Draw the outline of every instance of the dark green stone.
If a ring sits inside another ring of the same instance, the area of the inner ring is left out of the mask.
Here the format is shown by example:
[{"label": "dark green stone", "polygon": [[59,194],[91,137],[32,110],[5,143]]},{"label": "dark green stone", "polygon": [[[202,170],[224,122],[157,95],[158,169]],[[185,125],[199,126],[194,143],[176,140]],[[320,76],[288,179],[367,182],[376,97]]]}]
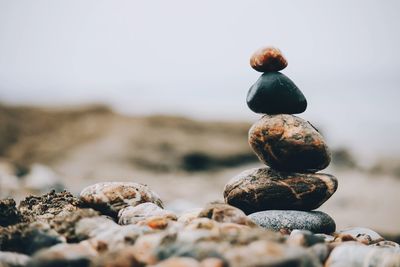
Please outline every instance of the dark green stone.
[{"label": "dark green stone", "polygon": [[267,72],[262,75],[250,89],[247,95],[247,104],[250,109],[256,113],[269,114],[296,114],[304,112],[307,106],[307,102],[305,96],[289,78],[280,72]]}]

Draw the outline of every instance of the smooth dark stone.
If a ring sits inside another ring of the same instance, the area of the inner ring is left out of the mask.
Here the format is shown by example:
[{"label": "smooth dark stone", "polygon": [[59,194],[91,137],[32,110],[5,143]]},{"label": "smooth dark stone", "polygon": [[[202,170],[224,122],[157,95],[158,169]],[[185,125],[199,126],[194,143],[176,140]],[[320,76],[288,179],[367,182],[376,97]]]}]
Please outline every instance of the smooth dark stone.
[{"label": "smooth dark stone", "polygon": [[280,114],[278,115],[264,115],[260,120],[253,124],[249,132],[249,144],[261,161],[272,168],[282,171],[295,172],[315,172],[324,169],[329,165],[331,158],[329,150],[321,134],[308,122],[294,115]]},{"label": "smooth dark stone", "polygon": [[286,210],[270,210],[254,213],[249,215],[250,219],[260,226],[267,229],[275,231],[279,231],[283,229],[290,231],[296,229],[302,230],[306,230],[310,231],[314,233],[323,233],[330,234],[334,232],[336,228],[335,222],[330,216],[325,213],[318,211],[308,211]]},{"label": "smooth dark stone", "polygon": [[230,180],[226,185],[224,191],[225,202],[242,210],[247,214],[265,210],[313,210],[320,206],[335,193],[338,185],[337,179],[332,175],[320,173],[311,174],[293,173],[279,172],[267,167],[265,168],[257,168],[246,170]]},{"label": "smooth dark stone", "polygon": [[250,109],[256,113],[271,114],[296,114],[304,112],[307,107],[307,102],[305,96],[289,78],[280,72],[267,72],[262,75],[250,89],[247,95],[247,104]]}]

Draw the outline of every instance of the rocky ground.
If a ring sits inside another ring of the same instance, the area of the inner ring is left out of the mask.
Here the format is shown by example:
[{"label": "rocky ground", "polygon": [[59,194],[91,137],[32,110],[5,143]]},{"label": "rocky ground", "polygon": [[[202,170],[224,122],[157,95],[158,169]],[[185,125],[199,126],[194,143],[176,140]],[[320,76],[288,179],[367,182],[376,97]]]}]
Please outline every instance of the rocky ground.
[{"label": "rocky ground", "polygon": [[58,193],[52,192],[36,197],[27,197],[16,207],[14,200],[2,200],[0,212],[0,267],[17,266],[205,266],[215,267],[228,266],[327,266],[333,267],[352,266],[400,266],[400,246],[396,243],[385,239],[372,230],[364,228],[356,228],[324,234],[314,234],[308,231],[281,229],[277,232],[268,231],[258,226],[240,210],[226,204],[214,202],[206,205],[202,208],[178,214],[163,208],[162,200],[150,188],[134,183],[108,183],[94,185],[83,190],[78,199],[66,191]]}]

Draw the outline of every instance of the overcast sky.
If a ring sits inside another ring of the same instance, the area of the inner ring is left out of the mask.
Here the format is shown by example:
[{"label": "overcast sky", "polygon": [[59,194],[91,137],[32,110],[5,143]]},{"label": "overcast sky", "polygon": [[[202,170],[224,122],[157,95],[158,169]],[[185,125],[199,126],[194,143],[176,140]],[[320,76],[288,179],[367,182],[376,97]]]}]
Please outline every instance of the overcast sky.
[{"label": "overcast sky", "polygon": [[230,119],[253,120],[257,118],[246,106],[245,97],[248,89],[260,75],[249,67],[249,57],[259,46],[274,45],[280,48],[288,58],[289,66],[283,72],[295,82],[308,99],[309,107],[301,116],[322,126],[330,139],[339,144],[361,146],[373,140],[374,148],[366,149],[370,152],[377,149],[399,151],[400,147],[397,137],[400,133],[399,103],[400,61],[400,1],[351,1],[347,0],[337,1],[255,1],[213,0],[191,1],[186,0],[130,1],[71,0],[25,1],[0,0],[0,102],[59,105],[92,102],[106,102],[121,112],[132,114],[171,113],[206,119]]}]

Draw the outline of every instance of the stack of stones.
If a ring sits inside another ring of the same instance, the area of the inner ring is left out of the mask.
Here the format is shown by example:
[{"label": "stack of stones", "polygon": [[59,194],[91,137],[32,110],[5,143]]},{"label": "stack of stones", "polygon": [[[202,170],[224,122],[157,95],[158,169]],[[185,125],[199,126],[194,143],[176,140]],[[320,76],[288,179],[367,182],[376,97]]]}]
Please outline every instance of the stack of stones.
[{"label": "stack of stones", "polygon": [[257,156],[267,167],[246,170],[233,179],[225,186],[224,197],[227,203],[243,210],[255,222],[264,228],[280,231],[290,231],[294,229],[309,230],[316,233],[333,233],[336,227],[334,220],[328,215],[319,211],[312,211],[320,206],[333,195],[337,188],[338,183],[336,178],[330,174],[316,173],[328,166],[331,159],[329,150],[322,136],[312,124],[294,115],[305,111],[307,106],[306,98],[293,81],[279,71],[287,66],[287,61],[278,48],[268,47],[259,50],[251,57],[250,64],[256,70],[263,73],[249,91],[247,97],[248,107],[254,112],[264,114],[251,128],[249,132],[249,144]]}]

